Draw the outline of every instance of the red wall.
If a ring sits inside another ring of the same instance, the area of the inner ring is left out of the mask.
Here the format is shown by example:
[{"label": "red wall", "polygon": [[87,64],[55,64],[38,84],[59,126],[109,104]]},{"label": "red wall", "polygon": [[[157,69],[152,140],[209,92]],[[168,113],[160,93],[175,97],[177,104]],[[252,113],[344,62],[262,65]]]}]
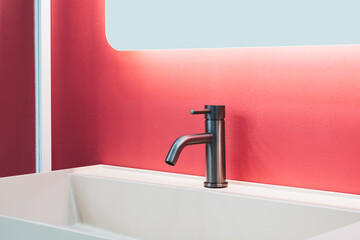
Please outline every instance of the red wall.
[{"label": "red wall", "polygon": [[176,167],[165,165],[164,160],[173,141],[183,134],[203,132],[204,126],[203,116],[191,116],[188,111],[192,108],[200,108],[205,104],[225,104],[227,112],[226,123],[226,135],[227,177],[231,179],[360,194],[360,46],[277,47],[259,48],[186,50],[166,50],[123,52],[112,49],[107,42],[105,34],[104,0],[89,1],[85,0],[53,0],[52,66],[53,106],[53,167],[58,169],[100,163],[198,175],[204,175],[205,167],[204,146],[198,145],[185,148]]},{"label": "red wall", "polygon": [[34,68],[34,2],[31,0],[0,0],[0,177],[35,172],[35,91]]}]

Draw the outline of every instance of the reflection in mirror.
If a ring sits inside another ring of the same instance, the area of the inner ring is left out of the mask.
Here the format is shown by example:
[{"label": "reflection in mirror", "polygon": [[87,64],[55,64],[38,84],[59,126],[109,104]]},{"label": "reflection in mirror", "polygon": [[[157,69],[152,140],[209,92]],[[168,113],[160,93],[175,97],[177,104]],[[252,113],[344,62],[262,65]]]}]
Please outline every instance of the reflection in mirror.
[{"label": "reflection in mirror", "polygon": [[165,0],[106,0],[106,35],[111,46],[118,50],[172,49],[195,48],[220,48],[243,47],[270,46],[317,45],[360,44],[360,34],[358,30],[360,2],[355,0],[299,0],[295,1],[281,0],[180,0],[173,1]]}]

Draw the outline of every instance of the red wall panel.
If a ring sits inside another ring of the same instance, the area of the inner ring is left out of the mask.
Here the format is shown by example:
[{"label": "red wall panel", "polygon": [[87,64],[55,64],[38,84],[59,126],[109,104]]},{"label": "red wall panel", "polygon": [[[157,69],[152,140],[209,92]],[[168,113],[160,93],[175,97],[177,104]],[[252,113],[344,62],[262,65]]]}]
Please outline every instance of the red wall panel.
[{"label": "red wall panel", "polygon": [[198,145],[185,148],[176,167],[165,165],[164,160],[173,141],[183,134],[199,133],[204,131],[204,116],[193,116],[188,112],[192,108],[200,108],[205,104],[226,104],[226,141],[227,175],[230,179],[360,194],[360,72],[360,46],[319,46],[186,50],[165,50],[122,52],[112,49],[106,40],[104,0],[90,1],[53,0],[52,64],[53,98],[53,166],[58,169],[100,163],[198,175],[205,175],[205,146]]},{"label": "red wall panel", "polygon": [[35,91],[34,68],[34,2],[30,0],[0,0],[0,177],[27,173],[31,173],[35,171]]}]

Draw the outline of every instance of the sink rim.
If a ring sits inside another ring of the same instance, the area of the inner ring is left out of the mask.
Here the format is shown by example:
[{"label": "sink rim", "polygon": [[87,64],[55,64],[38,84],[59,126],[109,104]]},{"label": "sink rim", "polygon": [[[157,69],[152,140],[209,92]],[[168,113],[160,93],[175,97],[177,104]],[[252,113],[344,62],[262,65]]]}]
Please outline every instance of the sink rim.
[{"label": "sink rim", "polygon": [[116,180],[136,182],[146,184],[153,184],[177,188],[183,188],[221,194],[232,194],[252,198],[284,202],[288,203],[303,204],[319,207],[331,208],[339,210],[355,212],[360,213],[360,195],[319,190],[292,187],[244,181],[228,180],[229,184],[227,188],[211,189],[202,187],[205,177],[183,174],[158,171],[108,165],[104,164],[100,164],[87,167],[74,168],[68,175],[83,175]]}]

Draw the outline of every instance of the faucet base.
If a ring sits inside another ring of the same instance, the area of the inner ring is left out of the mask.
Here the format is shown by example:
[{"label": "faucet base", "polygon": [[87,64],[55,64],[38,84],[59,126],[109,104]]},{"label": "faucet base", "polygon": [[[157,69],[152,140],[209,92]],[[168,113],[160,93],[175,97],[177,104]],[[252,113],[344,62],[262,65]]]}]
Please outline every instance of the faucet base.
[{"label": "faucet base", "polygon": [[216,183],[204,182],[204,187],[211,188],[224,188],[228,186],[228,183],[226,182],[220,183]]}]

